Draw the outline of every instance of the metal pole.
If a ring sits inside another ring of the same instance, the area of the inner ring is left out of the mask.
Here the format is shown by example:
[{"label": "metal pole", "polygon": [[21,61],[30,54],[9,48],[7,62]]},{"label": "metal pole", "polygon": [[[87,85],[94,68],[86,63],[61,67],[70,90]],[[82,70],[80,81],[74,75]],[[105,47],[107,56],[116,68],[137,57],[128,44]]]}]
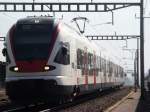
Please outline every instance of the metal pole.
[{"label": "metal pole", "polygon": [[137,68],[136,66],[137,70],[137,86],[139,89],[139,38],[137,38]]},{"label": "metal pole", "polygon": [[140,62],[141,63],[140,66],[141,72],[140,70],[141,80],[141,99],[144,99],[144,23],[143,12],[143,8],[144,0],[141,0],[140,3],[140,59],[141,57]]},{"label": "metal pole", "polygon": [[137,62],[136,57],[136,52],[135,52],[134,65],[134,75],[133,73],[134,77],[134,90],[136,93],[137,89],[137,80],[135,79],[137,79],[136,75],[137,77],[136,66],[136,60]]},{"label": "metal pole", "polygon": [[112,25],[114,25],[114,12],[112,10]]}]

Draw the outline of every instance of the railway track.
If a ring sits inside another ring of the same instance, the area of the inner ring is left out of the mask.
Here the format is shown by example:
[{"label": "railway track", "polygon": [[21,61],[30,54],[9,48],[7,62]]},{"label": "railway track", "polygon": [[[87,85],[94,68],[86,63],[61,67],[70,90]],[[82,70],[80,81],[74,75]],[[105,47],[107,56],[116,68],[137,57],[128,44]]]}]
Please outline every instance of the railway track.
[{"label": "railway track", "polygon": [[17,105],[13,104],[15,105],[11,104],[11,106],[6,106],[2,109],[0,109],[0,112],[37,112],[41,110],[45,110],[44,109],[49,107],[50,109],[52,106],[53,105],[49,105],[44,103],[39,103],[35,104],[23,105]]},{"label": "railway track", "polygon": [[54,112],[68,108],[75,106],[82,103],[87,102],[90,100],[95,99],[98,97],[99,97],[110,94],[110,93],[115,92],[118,90],[113,91],[115,90],[106,90],[108,91],[98,92],[94,92],[93,94],[89,94],[81,96],[76,99],[72,102],[67,103],[58,105],[53,105],[46,103],[41,103],[26,105],[20,106],[22,105],[18,106],[13,106],[13,104],[11,108],[10,106],[7,110],[6,108],[4,109],[3,107],[2,111],[0,108],[0,112]]}]

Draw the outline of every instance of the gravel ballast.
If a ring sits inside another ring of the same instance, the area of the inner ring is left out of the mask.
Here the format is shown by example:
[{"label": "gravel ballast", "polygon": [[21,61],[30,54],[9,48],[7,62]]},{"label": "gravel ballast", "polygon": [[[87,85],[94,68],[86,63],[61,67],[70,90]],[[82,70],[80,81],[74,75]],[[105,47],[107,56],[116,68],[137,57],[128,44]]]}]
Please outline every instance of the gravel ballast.
[{"label": "gravel ballast", "polygon": [[60,112],[104,112],[104,110],[105,110],[116,103],[124,97],[128,95],[132,90],[130,87],[124,87],[119,90],[115,90],[115,91],[105,95],[99,96],[95,99],[90,100],[86,102],[80,104],[66,109],[59,111]]}]

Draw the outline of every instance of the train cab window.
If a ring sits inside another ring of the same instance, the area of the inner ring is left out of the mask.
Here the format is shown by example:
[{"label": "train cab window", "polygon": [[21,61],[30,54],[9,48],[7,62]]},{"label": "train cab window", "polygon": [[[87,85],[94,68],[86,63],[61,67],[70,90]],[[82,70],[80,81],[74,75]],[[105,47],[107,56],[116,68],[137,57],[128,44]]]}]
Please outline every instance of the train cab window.
[{"label": "train cab window", "polygon": [[57,53],[55,58],[54,61],[55,62],[59,64],[67,65],[70,64],[70,52],[69,45],[64,46],[60,47],[60,48]]},{"label": "train cab window", "polygon": [[12,36],[13,36],[12,40],[14,52],[15,58],[18,61],[23,61],[40,60],[46,60],[48,58],[49,54],[49,50],[51,41],[53,37],[52,37],[54,26],[54,22],[52,21],[48,24],[35,24],[21,23],[17,23],[16,28]]}]

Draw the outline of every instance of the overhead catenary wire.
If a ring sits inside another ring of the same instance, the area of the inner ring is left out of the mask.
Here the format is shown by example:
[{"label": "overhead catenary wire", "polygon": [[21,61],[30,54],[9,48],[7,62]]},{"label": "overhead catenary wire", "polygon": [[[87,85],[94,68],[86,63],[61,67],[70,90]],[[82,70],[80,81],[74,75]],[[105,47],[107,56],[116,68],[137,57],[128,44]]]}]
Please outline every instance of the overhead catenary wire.
[{"label": "overhead catenary wire", "polygon": [[[112,47],[116,50],[117,50],[117,54],[119,55],[117,55],[113,52],[111,52],[114,57],[117,59],[121,60],[123,59],[117,56],[122,54],[118,53],[121,51],[116,47],[109,41],[106,42],[110,42],[109,43],[108,45]],[[93,29],[94,33],[97,33],[99,31],[94,27],[93,26],[93,25],[88,24],[90,27],[91,28]],[[110,52],[110,51],[107,50],[109,49],[107,49],[102,46],[101,45],[102,49],[103,49],[107,51]]]}]

